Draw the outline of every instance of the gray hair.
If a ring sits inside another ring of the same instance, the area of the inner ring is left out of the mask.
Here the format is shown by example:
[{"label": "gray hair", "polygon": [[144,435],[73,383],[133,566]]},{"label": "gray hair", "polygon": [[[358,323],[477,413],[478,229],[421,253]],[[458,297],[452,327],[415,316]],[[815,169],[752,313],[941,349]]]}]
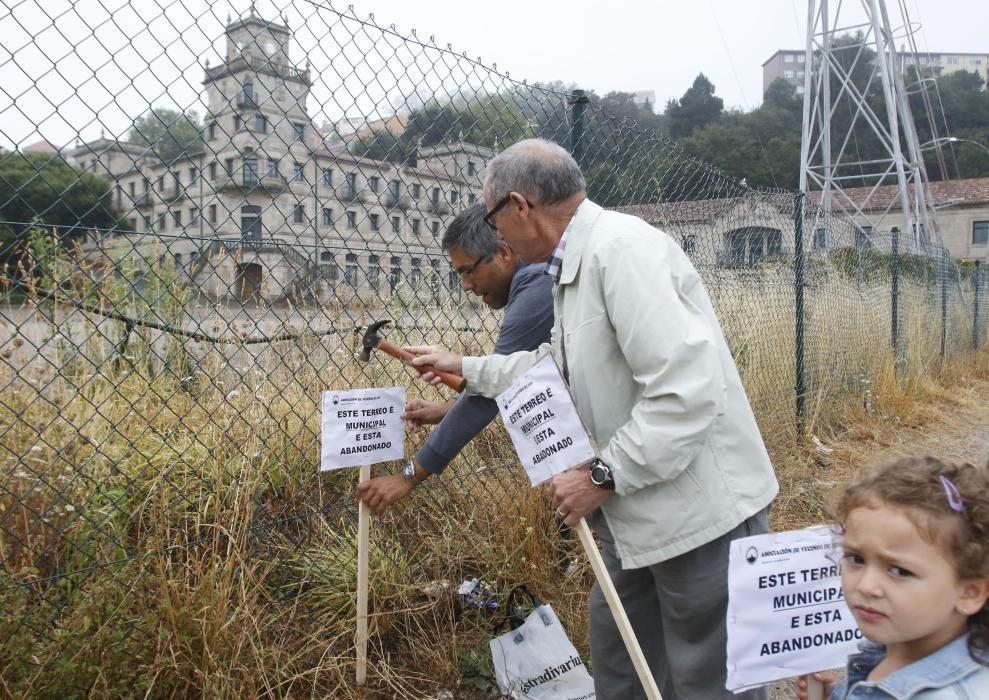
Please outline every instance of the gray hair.
[{"label": "gray hair", "polygon": [[458,248],[468,255],[474,257],[488,257],[494,254],[499,248],[501,243],[496,231],[492,229],[483,221],[487,211],[485,205],[481,203],[477,203],[465,209],[456,216],[447,229],[443,236],[441,244],[444,251]]},{"label": "gray hair", "polygon": [[528,139],[516,143],[504,150],[487,164],[484,191],[489,199],[497,202],[513,191],[533,198],[537,204],[557,204],[585,191],[586,183],[577,163],[567,151],[556,143],[543,139]]}]

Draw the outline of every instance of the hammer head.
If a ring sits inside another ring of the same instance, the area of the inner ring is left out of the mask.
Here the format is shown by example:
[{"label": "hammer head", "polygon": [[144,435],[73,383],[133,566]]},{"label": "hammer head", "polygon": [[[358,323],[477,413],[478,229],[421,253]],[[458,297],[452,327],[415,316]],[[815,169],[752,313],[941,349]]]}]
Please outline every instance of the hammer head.
[{"label": "hammer head", "polygon": [[362,340],[362,349],[359,355],[360,360],[364,362],[369,361],[371,351],[377,346],[381,339],[377,332],[391,321],[386,319],[371,324],[366,330]]}]

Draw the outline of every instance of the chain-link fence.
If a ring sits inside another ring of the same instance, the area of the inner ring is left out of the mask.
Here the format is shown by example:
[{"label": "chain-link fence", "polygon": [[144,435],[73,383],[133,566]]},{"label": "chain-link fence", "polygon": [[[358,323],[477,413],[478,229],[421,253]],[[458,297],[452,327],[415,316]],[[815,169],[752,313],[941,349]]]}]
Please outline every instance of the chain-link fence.
[{"label": "chain-link fence", "polygon": [[[608,113],[580,92],[526,84],[453,50],[319,3],[296,0],[221,18],[209,3],[181,0],[145,6],[83,2],[4,4],[0,22],[0,136],[14,148],[0,151],[0,437],[0,688],[10,695],[346,695],[351,668],[356,560],[354,474],[318,472],[321,390],[399,384],[430,398],[438,394],[397,361],[356,362],[360,334],[373,320],[392,319],[394,342],[437,342],[474,355],[491,350],[500,317],[466,294],[439,243],[454,215],[479,199],[485,164],[500,148],[532,135],[559,141],[573,151],[586,173],[591,200],[653,222],[683,245],[707,282],[767,441],[776,447],[792,444],[799,432],[827,425],[852,403],[880,411],[872,386],[893,371],[905,383],[986,342],[985,270],[958,267],[942,249],[917,254],[898,233],[865,232],[849,220],[809,226],[816,205],[795,192],[757,191],[692,158],[663,136]],[[382,696],[414,695],[452,685],[490,687],[484,613],[457,608],[453,589],[464,577],[481,576],[497,591],[527,580],[555,604],[582,650],[588,571],[518,467],[502,429],[492,426],[464,451],[444,476],[375,522],[373,535],[371,688]],[[407,454],[424,439],[411,433]]]}]

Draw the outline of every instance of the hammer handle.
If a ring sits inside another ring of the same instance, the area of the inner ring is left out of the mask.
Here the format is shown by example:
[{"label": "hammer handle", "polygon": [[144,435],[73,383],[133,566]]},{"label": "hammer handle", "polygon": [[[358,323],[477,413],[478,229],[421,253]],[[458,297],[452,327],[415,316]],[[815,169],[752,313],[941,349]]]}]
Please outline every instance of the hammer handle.
[{"label": "hammer handle", "polygon": [[386,340],[382,340],[378,343],[377,348],[394,357],[403,361],[411,366],[421,375],[427,372],[431,372],[440,378],[442,383],[452,389],[458,392],[463,392],[467,381],[461,376],[450,372],[439,370],[430,366],[417,366],[410,364],[415,355],[392,343]]}]

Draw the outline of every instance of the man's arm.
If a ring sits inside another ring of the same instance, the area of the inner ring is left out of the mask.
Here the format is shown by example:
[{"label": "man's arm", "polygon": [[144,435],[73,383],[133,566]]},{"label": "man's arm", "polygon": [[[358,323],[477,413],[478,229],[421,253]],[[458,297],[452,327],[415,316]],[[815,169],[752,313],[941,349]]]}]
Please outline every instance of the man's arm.
[{"label": "man's arm", "polygon": [[[517,351],[531,350],[549,339],[553,322],[552,279],[541,270],[523,268],[517,272],[512,301],[505,313],[494,349],[495,355],[508,355]],[[431,474],[441,473],[463,448],[497,416],[498,410],[495,400],[477,395],[463,395],[456,402],[438,426],[433,430],[424,446],[416,455],[416,463]]]},{"label": "man's arm", "polygon": [[697,273],[671,250],[669,256],[657,253],[655,242],[639,236],[618,236],[611,240],[606,269],[602,269],[602,286],[609,318],[615,330],[617,341],[637,383],[642,386],[642,397],[632,409],[630,419],[618,429],[607,445],[602,445],[601,459],[613,468],[617,494],[624,495],[653,484],[672,479],[690,464],[704,443],[707,432],[726,403],[726,384],[719,351],[720,327],[694,299],[705,295],[692,287],[702,284]]}]

